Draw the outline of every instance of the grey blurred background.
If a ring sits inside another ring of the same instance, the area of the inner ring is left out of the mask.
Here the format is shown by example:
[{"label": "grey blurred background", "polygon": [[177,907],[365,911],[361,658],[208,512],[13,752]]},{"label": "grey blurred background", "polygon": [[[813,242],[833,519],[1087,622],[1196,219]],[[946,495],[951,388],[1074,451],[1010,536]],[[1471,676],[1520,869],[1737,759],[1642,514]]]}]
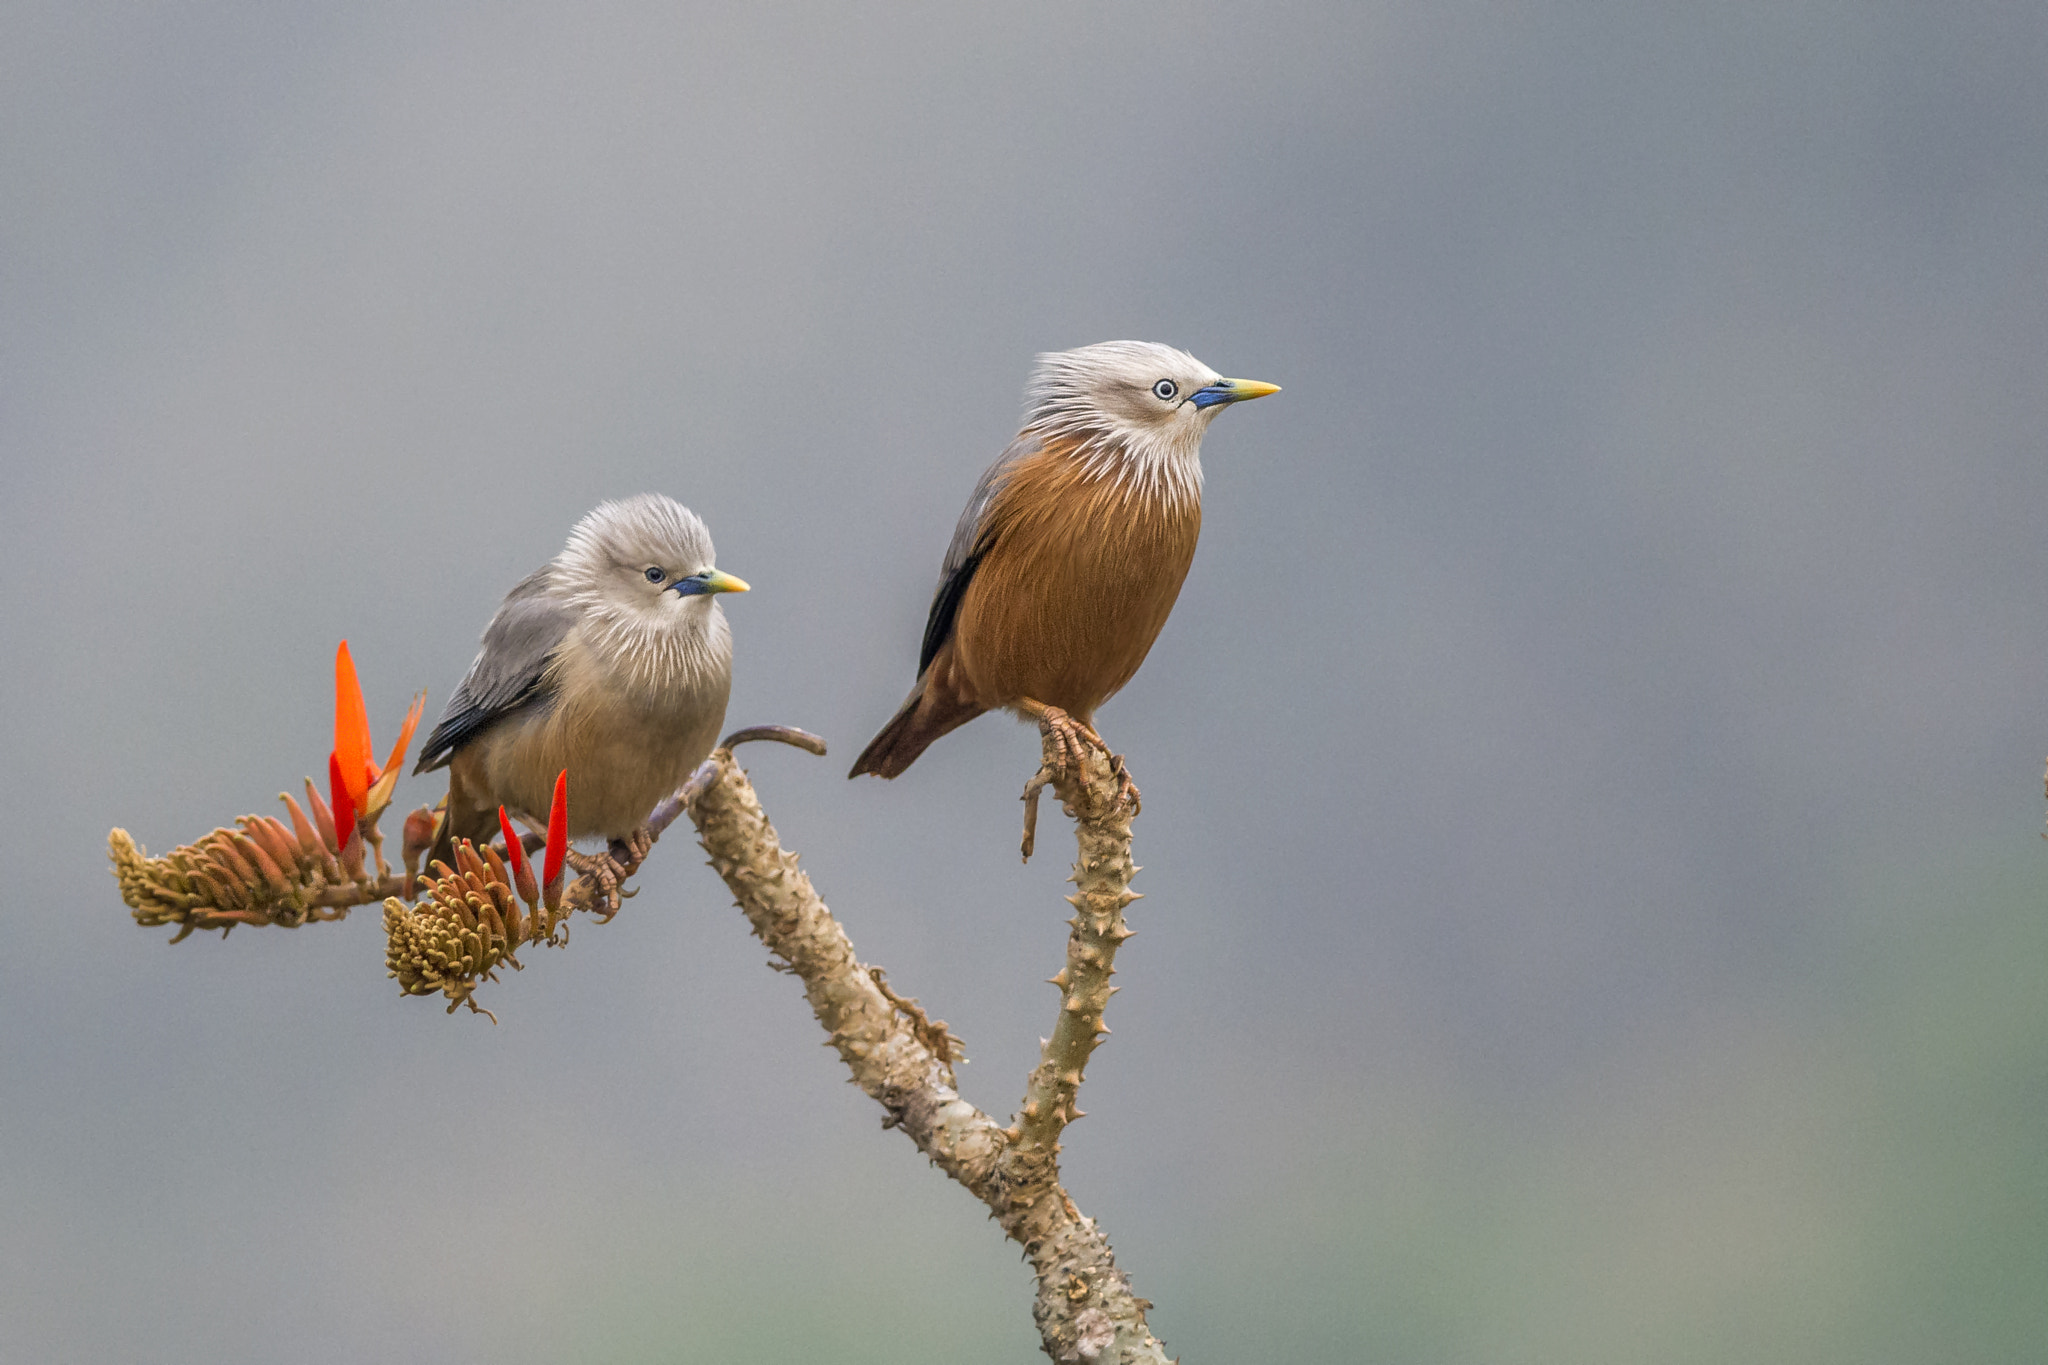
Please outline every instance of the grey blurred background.
[{"label": "grey blurred background", "polygon": [[0,1360],[13,1361],[1032,1361],[1027,1271],[972,1202],[879,1126],[686,838],[665,844],[624,915],[484,993],[500,1025],[396,996],[376,919],[181,943],[129,922],[103,857],[111,824],[163,852],[324,768],[334,641],[351,639],[381,752],[414,688],[439,711],[498,598],[600,497],[660,488],[699,510],[752,594],[728,603],[739,650],[732,723],[795,722],[830,738],[834,755],[750,754],[762,797],[869,959],[968,1039],[968,1095],[1007,1115],[1054,1010],[1067,837],[1021,869],[1013,852],[1034,735],[985,718],[888,785],[842,774],[907,688],[940,551],[974,478],[1012,432],[1033,353],[1126,335],[1170,342],[1286,393],[1224,416],[1208,438],[1205,544],[1147,669],[1101,718],[1144,786],[1142,902],[1066,1171],[1187,1361],[1592,1362],[2019,1362],[2048,1353],[2048,854],[2040,838],[2048,689],[2048,10],[2036,4],[1446,4],[933,6],[20,4],[0,19],[1,843],[11,878],[0,972]]}]

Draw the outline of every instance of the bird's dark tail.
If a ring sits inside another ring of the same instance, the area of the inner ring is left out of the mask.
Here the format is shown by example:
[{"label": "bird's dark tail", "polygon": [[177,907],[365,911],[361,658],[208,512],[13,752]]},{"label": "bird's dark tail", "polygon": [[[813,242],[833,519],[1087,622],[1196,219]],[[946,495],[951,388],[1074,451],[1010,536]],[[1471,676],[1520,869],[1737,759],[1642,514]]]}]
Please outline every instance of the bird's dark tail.
[{"label": "bird's dark tail", "polygon": [[982,713],[982,708],[967,703],[943,701],[926,687],[927,678],[921,678],[896,714],[865,747],[848,776],[853,778],[865,773],[891,779],[901,774],[937,739]]}]

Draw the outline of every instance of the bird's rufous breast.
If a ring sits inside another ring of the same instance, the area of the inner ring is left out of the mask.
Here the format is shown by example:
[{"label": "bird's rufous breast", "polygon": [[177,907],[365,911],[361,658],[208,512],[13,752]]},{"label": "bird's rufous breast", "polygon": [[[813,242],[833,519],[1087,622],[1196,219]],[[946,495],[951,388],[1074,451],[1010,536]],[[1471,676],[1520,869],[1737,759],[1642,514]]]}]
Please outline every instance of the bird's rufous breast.
[{"label": "bird's rufous breast", "polygon": [[983,515],[984,542],[989,546],[962,601],[955,634],[956,663],[979,705],[995,709],[1025,698],[1060,707],[1084,722],[1135,674],[1169,615],[1193,558],[1200,529],[1200,496],[1143,485],[1084,464],[1065,443],[1052,443],[1013,468]]}]

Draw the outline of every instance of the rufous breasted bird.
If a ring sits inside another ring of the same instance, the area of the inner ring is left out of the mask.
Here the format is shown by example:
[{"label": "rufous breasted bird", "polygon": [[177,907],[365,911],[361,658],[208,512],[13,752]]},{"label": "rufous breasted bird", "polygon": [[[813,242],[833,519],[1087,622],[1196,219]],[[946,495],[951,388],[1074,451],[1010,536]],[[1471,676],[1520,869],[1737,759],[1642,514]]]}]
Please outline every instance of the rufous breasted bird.
[{"label": "rufous breasted bird", "polygon": [[[1107,750],[1094,726],[1095,710],[1132,679],[1167,619],[1195,553],[1201,518],[1200,444],[1211,420],[1228,405],[1279,391],[1274,384],[1222,377],[1189,354],[1157,343],[1113,341],[1041,356],[1028,388],[1023,428],[977,484],[946,551],[924,634],[916,683],[897,713],[860,755],[850,775],[899,776],[935,740],[986,711],[1003,708],[1040,723],[1063,762],[1078,757],[1083,741]],[[1118,764],[1128,800],[1138,793]]]},{"label": "rufous breasted bird", "polygon": [[568,837],[605,836],[612,847],[592,862],[609,895],[616,892],[616,873],[645,835],[642,826],[658,802],[680,786],[717,743],[730,690],[731,634],[715,595],[748,590],[748,583],[715,568],[713,542],[703,522],[685,506],[658,493],[602,503],[575,524],[561,553],[510,590],[483,633],[481,649],[422,749],[415,773],[448,767],[451,785],[433,854],[450,863],[454,838],[481,841],[498,829],[498,806],[544,824],[559,772],[569,772]]}]

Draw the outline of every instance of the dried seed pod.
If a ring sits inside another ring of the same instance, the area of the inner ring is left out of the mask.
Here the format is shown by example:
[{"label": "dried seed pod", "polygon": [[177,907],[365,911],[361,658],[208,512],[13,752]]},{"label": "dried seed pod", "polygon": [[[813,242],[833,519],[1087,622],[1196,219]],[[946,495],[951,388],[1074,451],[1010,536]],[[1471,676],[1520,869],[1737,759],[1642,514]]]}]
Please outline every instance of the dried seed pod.
[{"label": "dried seed pod", "polygon": [[279,799],[287,806],[292,828],[303,855],[317,858],[321,851],[320,837],[305,812],[290,794],[280,792]]},{"label": "dried seed pod", "polygon": [[295,871],[305,861],[306,855],[299,845],[292,831],[286,828],[283,823],[270,816],[245,817],[250,821],[252,833],[260,831],[265,838],[267,847],[282,868]]},{"label": "dried seed pod", "polygon": [[[331,884],[338,884],[346,880],[337,856],[321,833],[322,828],[289,794],[281,794],[281,799],[287,803],[300,844],[316,861],[326,881]],[[313,794],[309,779],[307,786],[309,797]]]},{"label": "dried seed pod", "polygon": [[395,898],[386,901],[387,969],[406,995],[445,995],[451,1013],[459,1004],[487,1014],[473,999],[475,990],[502,966],[520,969],[516,951],[529,942],[557,947],[567,939],[560,931],[562,916],[544,912],[522,913],[510,869],[493,847],[481,849],[463,839],[454,848],[455,867],[436,859],[425,876],[417,904],[409,907]]},{"label": "dried seed pod", "polygon": [[402,861],[406,871],[409,885],[418,877],[420,859],[431,847],[435,836],[437,821],[433,811],[423,805],[407,815],[402,828]]},{"label": "dried seed pod", "polygon": [[252,862],[246,859],[230,833],[223,829],[216,829],[204,838],[200,844],[224,876],[245,892],[255,888],[261,879]]},{"label": "dried seed pod", "polygon": [[529,863],[523,843],[505,808],[501,805],[498,810],[501,831],[506,842],[506,856],[510,863],[513,884],[521,900],[531,907],[539,901],[540,892]]},{"label": "dried seed pod", "polygon": [[262,889],[274,900],[282,901],[290,896],[293,888],[283,871],[255,839],[245,833],[227,835],[225,845],[238,853],[255,869]]}]

